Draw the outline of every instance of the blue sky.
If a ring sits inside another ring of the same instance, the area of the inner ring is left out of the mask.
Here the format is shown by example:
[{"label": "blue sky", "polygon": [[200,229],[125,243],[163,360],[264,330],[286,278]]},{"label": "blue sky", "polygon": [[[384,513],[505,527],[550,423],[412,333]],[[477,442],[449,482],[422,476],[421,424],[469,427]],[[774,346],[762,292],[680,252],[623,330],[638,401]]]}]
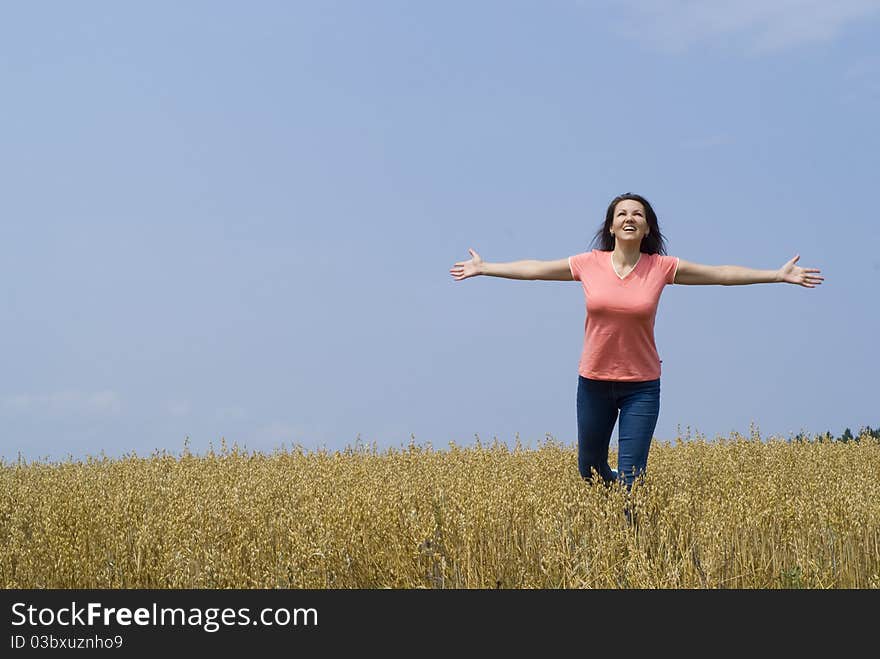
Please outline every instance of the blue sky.
[{"label": "blue sky", "polygon": [[430,442],[436,448],[482,440],[537,445],[548,435],[569,445],[576,441],[575,399],[585,311],[580,283],[475,278],[456,283],[447,271],[473,247],[488,261],[557,259],[587,250],[611,197],[635,190],[653,202],[671,254],[697,263],[776,269],[799,253],[799,266],[820,268],[826,281],[815,290],[791,285],[665,287],[654,330],[663,368],[658,440],[671,440],[688,428],[709,438],[758,428],[763,437],[878,425],[880,231],[874,197],[880,166],[877,121],[880,98],[880,2],[621,2],[500,2],[14,3],[0,8],[0,175],[0,315],[4,338],[0,374],[0,457],[34,459],[181,451],[186,437],[193,452],[225,442],[266,453],[284,447],[341,449],[359,440],[383,448]]}]

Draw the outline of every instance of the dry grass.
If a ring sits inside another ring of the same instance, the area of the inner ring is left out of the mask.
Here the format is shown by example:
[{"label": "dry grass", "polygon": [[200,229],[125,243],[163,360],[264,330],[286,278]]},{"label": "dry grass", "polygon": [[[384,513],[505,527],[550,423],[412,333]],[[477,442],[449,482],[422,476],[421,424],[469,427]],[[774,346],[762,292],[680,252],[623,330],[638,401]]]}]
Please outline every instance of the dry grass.
[{"label": "dry grass", "polygon": [[548,441],[538,449],[509,449],[502,444],[435,451],[428,445],[379,452],[372,446],[333,452],[280,451],[270,455],[226,449],[203,456],[157,454],[59,463],[5,463],[0,466],[0,584],[7,588],[880,588],[880,442],[865,435],[857,442],[758,440],[733,433],[732,437],[653,445],[647,481],[630,494],[637,523],[630,526],[623,514],[626,490],[586,484],[577,475],[575,448]]}]

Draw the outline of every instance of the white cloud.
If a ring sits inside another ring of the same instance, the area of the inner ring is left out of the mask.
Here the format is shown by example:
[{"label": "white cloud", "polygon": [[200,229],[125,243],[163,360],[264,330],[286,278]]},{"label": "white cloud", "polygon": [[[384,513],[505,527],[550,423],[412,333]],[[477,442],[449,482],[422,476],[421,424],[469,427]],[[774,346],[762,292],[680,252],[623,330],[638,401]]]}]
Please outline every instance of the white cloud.
[{"label": "white cloud", "polygon": [[89,392],[69,390],[45,394],[19,394],[7,396],[0,399],[0,411],[7,415],[67,415],[72,414],[92,416],[105,416],[118,414],[121,407],[120,397],[116,392],[108,390]]},{"label": "white cloud", "polygon": [[659,47],[674,50],[684,50],[693,45],[710,43],[719,40],[742,39],[744,48],[751,54],[761,54],[834,39],[850,24],[880,12],[880,0],[740,0],[733,2],[726,0],[622,0],[627,13],[625,22],[618,24],[619,31],[628,37],[649,42]]}]

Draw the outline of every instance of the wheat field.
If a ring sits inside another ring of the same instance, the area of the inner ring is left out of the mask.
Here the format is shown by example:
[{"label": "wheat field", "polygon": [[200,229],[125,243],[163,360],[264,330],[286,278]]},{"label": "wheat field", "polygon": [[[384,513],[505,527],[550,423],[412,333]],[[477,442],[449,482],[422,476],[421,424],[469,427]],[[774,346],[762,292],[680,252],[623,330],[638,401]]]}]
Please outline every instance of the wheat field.
[{"label": "wheat field", "polygon": [[587,483],[578,476],[575,447],[548,439],[534,450],[500,443],[434,450],[430,445],[384,450],[361,445],[341,451],[278,450],[268,455],[225,446],[202,455],[161,453],[61,462],[3,462],[0,466],[0,583],[5,588],[665,588],[880,588],[880,441],[867,435],[849,442],[746,437],[736,434],[652,445],[647,477],[628,494],[623,487]]}]

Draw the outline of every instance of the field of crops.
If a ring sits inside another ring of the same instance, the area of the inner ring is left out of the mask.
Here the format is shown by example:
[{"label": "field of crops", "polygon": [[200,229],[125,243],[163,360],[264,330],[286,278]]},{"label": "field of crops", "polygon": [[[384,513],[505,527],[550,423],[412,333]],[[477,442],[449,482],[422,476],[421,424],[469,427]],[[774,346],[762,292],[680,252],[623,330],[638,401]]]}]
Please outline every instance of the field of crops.
[{"label": "field of crops", "polygon": [[[730,437],[654,444],[646,480],[627,495],[624,488],[588,484],[578,476],[575,447],[548,440],[537,448],[509,448],[501,443],[439,449],[415,445],[384,451],[359,446],[342,452],[286,450],[263,454],[225,447],[203,455],[156,453],[148,457],[99,458],[64,462],[4,462],[0,467],[0,585],[8,588],[880,588],[880,441],[868,436],[849,442],[746,437],[733,433]],[[623,513],[626,505],[634,512],[634,524]]]}]

